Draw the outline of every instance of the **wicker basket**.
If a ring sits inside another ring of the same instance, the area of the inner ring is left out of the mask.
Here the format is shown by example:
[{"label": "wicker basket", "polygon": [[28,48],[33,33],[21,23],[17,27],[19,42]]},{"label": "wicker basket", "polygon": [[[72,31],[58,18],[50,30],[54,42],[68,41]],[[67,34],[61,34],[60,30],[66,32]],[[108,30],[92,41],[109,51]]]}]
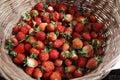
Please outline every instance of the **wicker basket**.
[{"label": "wicker basket", "polygon": [[[80,78],[76,78],[75,80],[99,80],[106,76],[114,65],[120,58],[120,20],[120,0],[46,0],[48,2],[60,3],[64,3],[71,6],[74,5],[78,6],[79,8],[82,7],[80,6],[89,8],[96,16],[99,20],[99,21],[104,23],[106,28],[108,28],[108,32],[106,34],[108,37],[107,46],[105,50],[105,55],[103,61],[103,62],[97,69],[86,75]],[[4,49],[5,43],[5,39],[10,36],[12,29],[12,28],[19,20],[22,14],[26,12],[29,12],[34,5],[41,0],[1,0],[0,1],[0,75],[4,76],[7,80],[34,80],[29,76],[21,69],[12,62],[8,55],[8,51]],[[43,0],[41,1],[45,2],[45,0]]]}]

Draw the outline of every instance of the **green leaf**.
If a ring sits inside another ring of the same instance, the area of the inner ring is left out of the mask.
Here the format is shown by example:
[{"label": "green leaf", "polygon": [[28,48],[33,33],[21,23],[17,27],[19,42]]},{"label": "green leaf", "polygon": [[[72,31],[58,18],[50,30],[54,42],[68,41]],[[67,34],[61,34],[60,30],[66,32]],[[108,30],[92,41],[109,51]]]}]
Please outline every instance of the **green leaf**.
[{"label": "green leaf", "polygon": [[68,67],[65,67],[65,73],[68,73],[69,71]]},{"label": "green leaf", "polygon": [[30,39],[31,35],[26,35],[26,39],[25,37],[26,42],[29,42],[29,37]]},{"label": "green leaf", "polygon": [[107,31],[107,29],[102,29],[99,33],[99,35],[104,35]]},{"label": "green leaf", "polygon": [[40,31],[40,27],[36,27],[38,28],[33,28],[34,30],[34,32],[39,32]]},{"label": "green leaf", "polygon": [[81,23],[85,24],[88,24],[89,20],[88,18],[84,18],[83,22]]},{"label": "green leaf", "polygon": [[44,9],[48,8],[48,7],[47,3],[43,3]]},{"label": "green leaf", "polygon": [[29,13],[25,13],[23,16],[23,20],[27,20],[26,21],[30,20],[30,14]]},{"label": "green leaf", "polygon": [[37,58],[37,55],[34,53],[33,53],[29,56],[32,58]]},{"label": "green leaf", "polygon": [[65,21],[66,14],[64,12],[63,14],[62,21]]},{"label": "green leaf", "polygon": [[31,15],[35,17],[39,15],[38,11],[36,11],[32,13],[33,14]]},{"label": "green leaf", "polygon": [[84,26],[89,30],[93,29],[89,26]]},{"label": "green leaf", "polygon": [[22,27],[27,24],[24,22],[22,22],[18,24],[18,26]]},{"label": "green leaf", "polygon": [[50,22],[55,26],[56,26],[56,23],[53,21]]},{"label": "green leaf", "polygon": [[62,32],[62,36],[68,39],[71,39],[72,37],[68,32],[64,32],[63,34]]},{"label": "green leaf", "polygon": [[43,73],[44,71],[44,67],[43,66],[39,66],[40,69]]},{"label": "green leaf", "polygon": [[86,56],[86,53],[81,50],[83,49],[80,49],[77,51],[78,55],[82,56]]},{"label": "green leaf", "polygon": [[23,66],[26,66],[28,61],[28,57],[26,57],[23,63],[24,63]]},{"label": "green leaf", "polygon": [[61,34],[57,31],[55,31],[55,33],[57,36],[57,37]]},{"label": "green leaf", "polygon": [[74,24],[75,23],[71,22],[68,24],[71,28],[75,28]]},{"label": "green leaf", "polygon": [[37,41],[32,44],[32,45],[34,48],[38,46],[38,42]]},{"label": "green leaf", "polygon": [[10,41],[7,41],[5,47],[6,49],[11,50],[14,48],[14,43],[13,45],[12,41],[8,40]]},{"label": "green leaf", "polygon": [[33,19],[32,21],[34,28],[36,25],[36,23]]},{"label": "green leaf", "polygon": [[11,51],[10,54],[11,57],[13,58],[17,56],[17,53],[15,51]]},{"label": "green leaf", "polygon": [[93,48],[97,48],[98,44],[98,40],[94,39],[92,43]]},{"label": "green leaf", "polygon": [[102,63],[102,57],[97,55],[96,55],[93,56],[97,59],[98,63],[98,64]]}]

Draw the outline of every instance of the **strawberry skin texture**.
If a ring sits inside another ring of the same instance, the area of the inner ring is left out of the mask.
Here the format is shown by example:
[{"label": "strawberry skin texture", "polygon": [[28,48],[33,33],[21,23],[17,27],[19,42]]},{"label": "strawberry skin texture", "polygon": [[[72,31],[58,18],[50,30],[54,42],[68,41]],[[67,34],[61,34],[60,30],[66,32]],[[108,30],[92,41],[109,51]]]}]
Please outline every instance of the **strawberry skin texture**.
[{"label": "strawberry skin texture", "polygon": [[36,79],[37,79],[42,77],[43,75],[42,71],[38,68],[36,68],[35,70],[34,68],[33,75]]},{"label": "strawberry skin texture", "polygon": [[40,2],[36,4],[35,7],[36,10],[41,11],[43,10],[43,4],[44,3]]},{"label": "strawberry skin texture", "polygon": [[29,75],[31,75],[33,72],[34,68],[30,67],[26,67],[25,72]]},{"label": "strawberry skin texture", "polygon": [[34,18],[36,19],[34,19],[37,25],[40,25],[42,21],[41,22],[41,18],[37,17]]},{"label": "strawberry skin texture", "polygon": [[86,67],[89,69],[93,69],[97,68],[98,64],[97,60],[94,58],[90,58],[87,63]]},{"label": "strawberry skin texture", "polygon": [[88,32],[84,32],[82,35],[85,40],[90,41],[91,39],[90,33]]},{"label": "strawberry skin texture", "polygon": [[57,59],[59,57],[60,53],[55,49],[54,49],[50,51],[49,55],[51,59]]},{"label": "strawberry skin texture", "polygon": [[40,60],[43,61],[47,61],[49,59],[49,55],[48,52],[41,52],[39,55]]},{"label": "strawberry skin texture", "polygon": [[54,70],[55,67],[52,61],[44,61],[42,64],[43,67],[46,72],[48,72]]},{"label": "strawberry skin texture", "polygon": [[24,51],[24,45],[25,44],[21,43],[19,44],[18,44],[14,50],[16,53],[24,53],[25,49]]},{"label": "strawberry skin texture", "polygon": [[21,53],[16,54],[18,55],[12,60],[17,64],[22,64],[25,59],[25,55]]},{"label": "strawberry skin texture", "polygon": [[74,71],[74,76],[77,77],[81,77],[83,75],[82,71],[81,71],[77,69],[77,70]]},{"label": "strawberry skin texture", "polygon": [[39,55],[40,51],[35,48],[31,48],[30,50],[30,54],[34,54]]},{"label": "strawberry skin texture", "polygon": [[56,48],[60,48],[62,46],[63,42],[60,40],[58,39],[53,42],[53,47]]},{"label": "strawberry skin texture", "polygon": [[79,33],[80,32],[83,30],[83,24],[79,23],[78,23],[75,28],[75,31]]},{"label": "strawberry skin texture", "polygon": [[53,72],[52,73],[50,77],[50,80],[62,80],[61,74],[57,71]]},{"label": "strawberry skin texture", "polygon": [[20,30],[19,26],[15,25],[17,26],[14,26],[12,30],[13,30],[14,33],[16,33]]},{"label": "strawberry skin texture", "polygon": [[92,27],[93,25],[93,30],[96,32],[100,32],[102,30],[103,26],[103,24],[101,23],[95,22],[97,23],[93,23]]},{"label": "strawberry skin texture", "polygon": [[77,62],[78,66],[83,67],[81,68],[85,68],[87,62],[87,58],[83,57],[79,57]]},{"label": "strawberry skin texture", "polygon": [[46,34],[44,32],[40,31],[36,33],[35,36],[38,40],[44,41],[46,37]]},{"label": "strawberry skin texture", "polygon": [[23,40],[24,39],[26,35],[24,33],[20,32],[18,32],[16,36],[17,39],[19,40]]}]

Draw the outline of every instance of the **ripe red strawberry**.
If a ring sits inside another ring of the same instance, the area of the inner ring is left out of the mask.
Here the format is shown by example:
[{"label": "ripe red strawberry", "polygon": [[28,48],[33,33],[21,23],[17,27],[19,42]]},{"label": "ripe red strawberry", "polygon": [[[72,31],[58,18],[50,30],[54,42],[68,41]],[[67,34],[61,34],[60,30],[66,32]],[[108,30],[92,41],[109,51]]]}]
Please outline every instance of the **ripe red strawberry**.
[{"label": "ripe red strawberry", "polygon": [[73,74],[69,73],[67,73],[66,76],[67,79],[72,79],[73,78]]},{"label": "ripe red strawberry", "polygon": [[91,31],[91,37],[94,39],[96,39],[98,35],[97,34],[97,33],[93,31],[92,33]]},{"label": "ripe red strawberry", "polygon": [[87,62],[87,58],[83,57],[79,57],[77,63],[79,67],[84,68],[85,68]]},{"label": "ripe red strawberry", "polygon": [[60,40],[58,39],[53,42],[53,47],[56,48],[60,48],[62,46],[63,42]]},{"label": "ripe red strawberry", "polygon": [[98,64],[99,63],[97,58],[90,58],[87,63],[86,67],[89,69],[93,69],[97,68]]},{"label": "ripe red strawberry", "polygon": [[67,51],[70,47],[71,46],[67,43],[64,43],[62,47],[63,52],[64,51]]},{"label": "ripe red strawberry", "polygon": [[46,23],[42,23],[37,27],[39,27],[41,31],[45,31],[46,28],[48,24]]},{"label": "ripe red strawberry", "polygon": [[41,52],[39,55],[39,59],[42,61],[47,61],[49,59],[49,55],[48,52]]},{"label": "ripe red strawberry", "polygon": [[40,51],[35,48],[31,48],[30,50],[30,54],[35,54],[36,56],[39,55]]},{"label": "ripe red strawberry", "polygon": [[76,20],[81,23],[84,23],[85,17],[80,15],[77,15]]},{"label": "ripe red strawberry", "polygon": [[13,27],[13,32],[16,33],[19,31],[20,27],[16,25],[16,26]]},{"label": "ripe red strawberry", "polygon": [[65,29],[65,26],[58,26],[54,29],[57,31],[61,33],[63,33]]},{"label": "ripe red strawberry", "polygon": [[97,23],[93,23],[92,27],[93,25],[93,30],[96,32],[100,32],[103,28],[103,24],[99,22],[95,22]]},{"label": "ripe red strawberry", "polygon": [[23,40],[25,38],[25,34],[21,32],[18,32],[16,36],[17,39],[19,40]]},{"label": "ripe red strawberry", "polygon": [[84,26],[83,25],[82,23],[78,23],[75,28],[75,31],[79,33],[80,32],[82,31]]},{"label": "ripe red strawberry", "polygon": [[34,19],[37,25],[40,25],[41,23],[42,22],[40,17],[35,17]]},{"label": "ripe red strawberry", "polygon": [[25,72],[29,75],[31,75],[33,72],[34,68],[30,67],[26,67]]},{"label": "ripe red strawberry", "polygon": [[25,43],[25,47],[24,45],[26,51],[29,51],[31,49],[32,45],[29,43]]},{"label": "ripe red strawberry", "polygon": [[35,36],[38,40],[44,41],[46,37],[46,34],[44,32],[40,31],[36,33]]},{"label": "ripe red strawberry", "polygon": [[34,45],[32,46],[38,49],[39,50],[45,49],[44,48],[44,43],[41,41],[37,41],[35,42],[31,45]]},{"label": "ripe red strawberry", "polygon": [[68,66],[72,65],[72,61],[69,59],[65,59],[64,63],[65,63],[66,66]]},{"label": "ripe red strawberry", "polygon": [[42,71],[38,68],[36,68],[35,70],[34,68],[33,75],[36,79],[37,79],[42,77],[43,75]]},{"label": "ripe red strawberry", "polygon": [[96,20],[95,16],[91,15],[89,18],[91,22],[96,22]]},{"label": "ripe red strawberry", "polygon": [[20,28],[20,32],[24,33],[25,34],[26,34],[30,31],[25,27],[24,26]]},{"label": "ripe red strawberry", "polygon": [[56,71],[60,72],[62,77],[65,75],[64,72],[64,66],[58,66],[60,67],[56,67],[55,70]]},{"label": "ripe red strawberry", "polygon": [[43,17],[42,15],[42,20],[45,22],[50,23],[50,15],[48,13],[44,13]]},{"label": "ripe red strawberry", "polygon": [[61,40],[64,44],[66,40],[66,38],[62,37],[61,37],[58,39]]},{"label": "ripe red strawberry", "polygon": [[47,10],[50,14],[51,13],[55,10],[54,9],[52,6],[48,6]]},{"label": "ripe red strawberry", "polygon": [[91,39],[90,33],[88,32],[84,32],[82,35],[85,40],[90,41]]},{"label": "ripe red strawberry", "polygon": [[58,21],[56,21],[56,25],[58,26],[61,26],[62,24],[62,22]]},{"label": "ripe red strawberry", "polygon": [[10,42],[11,40],[14,45],[15,46],[19,45],[18,44],[18,41],[14,36],[10,38]]},{"label": "ripe red strawberry", "polygon": [[30,67],[34,68],[38,66],[38,61],[34,58],[27,57],[26,60],[25,64],[29,67]]},{"label": "ripe red strawberry", "polygon": [[80,34],[77,32],[73,32],[73,37],[78,38],[80,38]]},{"label": "ripe red strawberry", "polygon": [[50,77],[50,80],[62,80],[62,78],[60,72],[56,71],[52,72],[52,73]]},{"label": "ripe red strawberry", "polygon": [[27,41],[31,44],[34,44],[32,43],[36,42],[36,38],[32,36],[30,36]]},{"label": "ripe red strawberry", "polygon": [[51,59],[57,59],[59,57],[60,53],[55,49],[54,49],[50,51],[49,56]]},{"label": "ripe red strawberry", "polygon": [[55,41],[57,39],[57,35],[53,32],[50,32],[47,37],[48,37],[48,40],[51,41]]},{"label": "ripe red strawberry", "polygon": [[83,76],[83,72],[79,69],[78,69],[74,71],[74,75],[75,77],[79,77]]},{"label": "ripe red strawberry", "polygon": [[63,12],[67,10],[67,6],[64,4],[59,4],[59,11],[63,11]]},{"label": "ripe red strawberry", "polygon": [[72,40],[72,44],[73,48],[78,49],[82,48],[83,46],[83,42],[78,38],[76,38]]},{"label": "ripe red strawberry", "polygon": [[63,64],[63,60],[59,59],[55,59],[54,64],[54,65],[58,67],[62,65]]},{"label": "ripe red strawberry", "polygon": [[65,72],[68,73],[72,73],[76,70],[76,66],[75,65],[72,65],[65,67]]},{"label": "ripe red strawberry", "polygon": [[88,45],[83,46],[82,50],[83,54],[83,56],[90,58],[88,57],[93,57],[94,53],[93,47],[92,46],[88,44]]},{"label": "ripe red strawberry", "polygon": [[69,33],[70,34],[74,33],[73,32],[73,29],[71,27],[67,27],[65,30],[65,32]]},{"label": "ripe red strawberry", "polygon": [[72,6],[69,10],[69,12],[68,13],[72,15],[74,15],[76,13],[77,9],[77,7],[76,6]]},{"label": "ripe red strawberry", "polygon": [[43,77],[45,79],[49,79],[51,74],[52,74],[52,71],[48,72],[44,72]]},{"label": "ripe red strawberry", "polygon": [[99,56],[102,56],[103,54],[103,49],[102,48],[98,48],[97,51],[96,51]]},{"label": "ripe red strawberry", "polygon": [[62,53],[61,51],[60,58],[60,59],[64,60],[68,58],[69,58],[70,54],[70,52],[68,51],[63,51]]},{"label": "ripe red strawberry", "polygon": [[51,15],[51,18],[53,21],[57,21],[61,18],[60,17],[59,13],[55,11],[55,13],[54,11]]},{"label": "ripe red strawberry", "polygon": [[50,71],[54,70],[55,67],[53,62],[51,61],[44,61],[42,64],[42,66],[46,72],[50,72]]},{"label": "ripe red strawberry", "polygon": [[44,7],[43,8],[43,4],[44,3],[40,2],[35,5],[35,9],[39,11],[42,11]]},{"label": "ripe red strawberry", "polygon": [[25,44],[21,43],[19,44],[18,44],[14,50],[16,53],[24,53],[24,45]]},{"label": "ripe red strawberry", "polygon": [[49,23],[46,28],[47,30],[47,31],[51,32],[55,30],[55,25],[51,23]]},{"label": "ripe red strawberry", "polygon": [[71,22],[73,20],[73,16],[70,14],[66,14],[64,20],[67,22]]},{"label": "ripe red strawberry", "polygon": [[18,64],[22,64],[25,59],[25,55],[21,53],[18,53],[16,57],[13,59],[14,63]]}]

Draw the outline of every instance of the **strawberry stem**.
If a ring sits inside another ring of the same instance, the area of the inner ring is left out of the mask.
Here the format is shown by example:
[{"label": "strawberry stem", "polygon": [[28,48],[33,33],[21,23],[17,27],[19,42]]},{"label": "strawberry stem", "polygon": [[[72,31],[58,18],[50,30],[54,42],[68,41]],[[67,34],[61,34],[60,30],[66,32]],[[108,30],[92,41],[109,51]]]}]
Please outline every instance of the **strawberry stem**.
[{"label": "strawberry stem", "polygon": [[30,14],[29,13],[25,13],[23,16],[23,20],[27,20],[26,21],[30,20]]},{"label": "strawberry stem", "polygon": [[14,47],[14,43],[13,45],[12,40],[11,42],[10,40],[6,42],[6,44],[5,48],[9,50],[12,50]]}]

